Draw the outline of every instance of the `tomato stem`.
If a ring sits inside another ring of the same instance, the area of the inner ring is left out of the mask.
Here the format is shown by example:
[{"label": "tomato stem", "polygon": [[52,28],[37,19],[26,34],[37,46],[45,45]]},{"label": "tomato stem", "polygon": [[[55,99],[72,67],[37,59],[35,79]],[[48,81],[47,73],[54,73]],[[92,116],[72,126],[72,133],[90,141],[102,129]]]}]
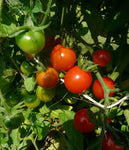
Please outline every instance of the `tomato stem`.
[{"label": "tomato stem", "polygon": [[105,111],[106,115],[108,115],[108,111],[107,107],[109,103],[109,98],[108,97],[111,90],[111,89],[108,88],[103,79],[100,73],[98,72],[97,71],[96,75],[102,86],[104,91],[104,97],[105,101],[104,105],[105,107]]},{"label": "tomato stem", "polygon": [[52,4],[52,0],[49,0],[48,4],[47,5],[47,9],[45,13],[45,16],[44,16],[42,21],[41,22],[39,26],[43,26],[45,24],[50,13],[50,9]]},{"label": "tomato stem", "polygon": [[0,25],[1,23],[1,19],[2,13],[3,1],[4,0],[0,0]]},{"label": "tomato stem", "polygon": [[7,105],[5,101],[6,101],[0,88],[0,98],[4,107],[8,114],[9,112],[10,114],[10,109],[8,105]]},{"label": "tomato stem", "polygon": [[38,148],[36,143],[36,139],[33,138],[33,134],[32,136],[31,134],[30,139],[32,142],[36,150],[39,150],[39,148]]}]

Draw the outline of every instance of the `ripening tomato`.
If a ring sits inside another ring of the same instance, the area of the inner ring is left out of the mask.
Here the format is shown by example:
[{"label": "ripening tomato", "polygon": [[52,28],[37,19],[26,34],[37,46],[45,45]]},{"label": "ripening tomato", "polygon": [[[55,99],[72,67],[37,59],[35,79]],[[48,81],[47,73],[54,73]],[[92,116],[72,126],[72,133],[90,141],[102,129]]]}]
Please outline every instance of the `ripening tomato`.
[{"label": "ripening tomato", "polygon": [[36,73],[36,78],[37,82],[41,87],[46,88],[52,88],[56,86],[58,82],[59,78],[59,74],[54,68],[50,67],[47,69],[48,70],[42,72]]},{"label": "ripening tomato", "polygon": [[[93,82],[92,90],[94,94],[97,98],[102,99],[104,98],[104,91],[102,86],[99,80],[97,80],[99,79],[95,80],[94,84]],[[102,77],[104,81],[108,88],[113,89],[114,89],[114,82],[111,78],[107,77]],[[109,95],[109,97],[112,97],[114,94],[114,92],[110,92]]]},{"label": "ripening tomato", "polygon": [[55,88],[53,88],[47,89],[40,86],[38,86],[36,90],[36,94],[38,98],[39,99],[44,102],[46,102],[50,101],[54,98],[55,94]]},{"label": "ripening tomato", "polygon": [[20,34],[17,36],[16,37],[16,42],[19,48],[23,51],[30,54],[35,54],[40,52],[43,48],[45,44],[45,37],[43,32],[41,31],[28,31],[24,32]]},{"label": "ripening tomato", "polygon": [[95,52],[93,55],[93,60],[96,65],[97,63],[99,67],[104,67],[108,65],[110,63],[111,57],[110,53],[107,51],[101,49],[96,51]]},{"label": "ripening tomato", "polygon": [[83,133],[88,133],[94,130],[95,126],[95,125],[92,121],[91,122],[87,113],[87,109],[81,109],[77,112],[76,113],[74,117],[74,125],[77,130]]},{"label": "ripening tomato", "polygon": [[124,150],[124,146],[122,145],[119,146],[115,144],[115,143],[113,139],[113,133],[112,132],[108,132],[104,135],[102,143],[102,149],[105,150]]},{"label": "ripening tomato", "polygon": [[52,49],[50,56],[51,62],[53,67],[57,70],[65,71],[73,67],[75,63],[76,59],[76,55],[73,49],[66,48],[64,47],[60,44],[56,46]]},{"label": "ripening tomato", "polygon": [[70,92],[75,93],[81,93],[88,89],[91,85],[92,81],[92,77],[90,72],[87,72],[83,70],[78,66],[74,66],[74,67],[68,70],[65,76],[64,81],[65,86]]}]

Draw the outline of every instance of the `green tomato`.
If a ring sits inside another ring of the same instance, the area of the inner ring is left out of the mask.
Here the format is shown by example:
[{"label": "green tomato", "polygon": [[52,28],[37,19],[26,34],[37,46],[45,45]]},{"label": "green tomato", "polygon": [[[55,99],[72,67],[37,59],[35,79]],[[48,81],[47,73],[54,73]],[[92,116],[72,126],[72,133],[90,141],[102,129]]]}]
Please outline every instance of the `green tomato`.
[{"label": "green tomato", "polygon": [[55,94],[55,88],[53,88],[47,89],[40,86],[38,86],[36,90],[36,94],[37,96],[41,101],[46,102],[50,101],[54,98]]},{"label": "green tomato", "polygon": [[16,105],[19,101],[19,100],[15,93],[10,92],[10,93],[7,94],[5,98],[6,99],[6,103],[10,106],[12,106]]},{"label": "green tomato", "polygon": [[20,34],[16,37],[16,43],[21,50],[27,53],[31,54],[35,54],[41,51],[43,48],[45,44],[45,37],[43,32],[41,31],[29,31],[27,32],[27,31]]},{"label": "green tomato", "polygon": [[11,129],[15,129],[19,127],[22,123],[23,121],[24,123],[24,117],[22,113],[16,113],[18,114],[8,116],[4,119],[4,123],[7,128]]},{"label": "green tomato", "polygon": [[39,106],[40,102],[40,99],[34,94],[35,95],[30,95],[28,94],[24,96],[24,101],[25,105],[29,108],[37,108],[35,107]]},{"label": "green tomato", "polygon": [[29,65],[26,61],[23,61],[21,65],[20,66],[21,71],[25,74],[28,75],[32,73],[33,71],[33,67]]}]

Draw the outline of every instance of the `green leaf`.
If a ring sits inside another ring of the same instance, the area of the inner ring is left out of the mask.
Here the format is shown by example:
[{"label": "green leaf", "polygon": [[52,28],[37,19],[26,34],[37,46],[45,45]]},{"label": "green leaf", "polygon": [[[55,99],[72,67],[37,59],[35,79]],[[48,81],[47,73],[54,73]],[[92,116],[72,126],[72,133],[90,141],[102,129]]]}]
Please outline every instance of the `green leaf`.
[{"label": "green leaf", "polygon": [[35,79],[34,77],[29,77],[25,79],[24,82],[25,89],[29,92],[32,92],[34,89],[36,84]]},{"label": "green leaf", "polygon": [[53,118],[58,118],[60,113],[61,113],[65,110],[72,110],[73,107],[68,105],[56,105],[55,109],[54,107],[53,110],[51,112],[50,117]]},{"label": "green leaf", "polygon": [[18,148],[18,147],[20,143],[20,138],[19,134],[18,129],[16,129],[12,131],[10,137],[11,135],[11,137],[13,141],[14,146]]},{"label": "green leaf", "polygon": [[124,111],[124,115],[126,119],[128,125],[129,127],[129,110],[127,109],[125,110]]},{"label": "green leaf", "polygon": [[36,13],[43,12],[42,8],[42,4],[40,0],[36,0],[36,2],[34,8],[32,9],[32,13]]},{"label": "green leaf", "polygon": [[16,25],[12,23],[9,25],[1,24],[0,27],[0,37],[6,37],[10,35],[11,34],[16,31]]},{"label": "green leaf", "polygon": [[45,105],[47,104],[44,104],[43,107],[42,106],[39,110],[42,115],[49,113],[50,113],[50,109]]},{"label": "green leaf", "polygon": [[34,130],[36,133],[37,136],[38,134],[38,140],[40,140],[44,139],[47,135],[49,131],[50,127],[50,122],[46,121],[41,121],[43,122],[36,122]]},{"label": "green leaf", "polygon": [[59,119],[63,125],[64,130],[65,130],[67,138],[68,138],[67,142],[67,146],[68,146],[67,150],[76,150],[74,149],[79,150],[84,150],[83,145],[84,147],[83,142],[83,137],[82,133],[81,133],[75,129],[73,122],[74,117],[75,113],[72,111],[63,111],[63,112],[59,114]]}]

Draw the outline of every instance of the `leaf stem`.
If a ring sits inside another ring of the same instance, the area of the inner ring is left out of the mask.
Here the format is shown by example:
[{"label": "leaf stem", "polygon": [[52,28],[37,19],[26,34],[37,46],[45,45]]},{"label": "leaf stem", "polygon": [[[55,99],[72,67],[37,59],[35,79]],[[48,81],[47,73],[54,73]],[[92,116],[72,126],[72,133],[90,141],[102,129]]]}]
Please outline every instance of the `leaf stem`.
[{"label": "leaf stem", "polygon": [[1,90],[0,88],[0,98],[4,107],[8,114],[9,112],[10,114],[10,109],[8,105],[6,104],[5,99]]},{"label": "leaf stem", "polygon": [[0,25],[1,23],[2,11],[3,4],[3,0],[0,0]]},{"label": "leaf stem", "polygon": [[49,0],[48,4],[47,5],[47,9],[44,17],[43,18],[43,19],[40,24],[39,26],[43,26],[46,22],[49,14],[50,13],[50,9],[52,4],[52,0]]}]

